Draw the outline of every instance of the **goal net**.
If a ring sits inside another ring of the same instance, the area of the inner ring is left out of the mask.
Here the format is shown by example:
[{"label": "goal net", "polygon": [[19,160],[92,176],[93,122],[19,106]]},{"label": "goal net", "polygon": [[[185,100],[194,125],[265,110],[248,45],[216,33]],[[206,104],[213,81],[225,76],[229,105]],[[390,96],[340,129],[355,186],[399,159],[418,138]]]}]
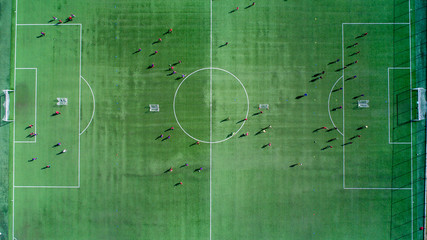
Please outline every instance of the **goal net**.
[{"label": "goal net", "polygon": [[427,105],[426,100],[426,89],[422,88],[415,88],[411,90],[418,92],[417,93],[417,115],[415,119],[412,120],[416,121],[420,121],[425,119]]},{"label": "goal net", "polygon": [[150,112],[159,112],[159,104],[149,104],[150,110]]},{"label": "goal net", "polygon": [[2,121],[8,122],[12,122],[13,120],[10,119],[10,97],[9,92],[13,92],[13,90],[3,90],[3,94],[2,94],[0,99],[1,109],[2,109],[1,111]]},{"label": "goal net", "polygon": [[358,100],[358,107],[361,108],[369,108],[369,100]]},{"label": "goal net", "polygon": [[259,104],[259,109],[264,109],[269,110],[269,104]]}]

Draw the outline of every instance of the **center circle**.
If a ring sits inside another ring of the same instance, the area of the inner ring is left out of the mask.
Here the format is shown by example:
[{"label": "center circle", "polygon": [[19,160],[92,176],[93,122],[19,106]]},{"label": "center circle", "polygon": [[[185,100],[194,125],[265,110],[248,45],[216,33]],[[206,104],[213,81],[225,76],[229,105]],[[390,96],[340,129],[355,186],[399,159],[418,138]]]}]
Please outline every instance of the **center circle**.
[{"label": "center circle", "polygon": [[[173,108],[174,116],[178,125],[187,136],[197,141],[205,143],[220,143],[230,139],[234,136],[241,130],[245,123],[249,113],[249,98],[246,90],[243,84],[235,75],[228,71],[220,68],[210,67],[195,70],[184,78],[177,88],[173,100]],[[211,70],[209,75],[203,75],[206,79],[200,81],[190,86],[194,88],[191,92],[191,99],[184,99],[185,102],[189,101],[196,106],[194,111],[199,111],[189,117],[187,113],[189,108],[188,106],[182,107],[188,110],[183,114],[186,119],[182,122],[180,122],[177,116],[177,106],[176,104],[178,93],[182,85],[192,76],[194,77],[196,73],[202,73],[207,70]],[[214,94],[218,92],[211,89],[213,84],[219,81],[223,81],[223,88],[220,88],[221,91],[230,91],[231,93],[227,93],[217,97],[219,109],[218,111],[227,112],[218,114],[218,116],[214,116],[213,111]],[[197,129],[201,127],[197,120],[204,117],[206,119],[206,123],[202,123],[202,126],[209,126],[209,139],[207,140],[200,137],[194,137],[195,133],[191,133],[187,128],[190,127],[194,128],[192,132],[197,132]],[[210,140],[212,138],[213,124],[215,118],[215,126],[222,130],[225,129],[233,129],[228,132],[224,132],[225,138],[217,141]],[[224,76],[211,82],[212,75],[211,74],[212,70],[220,71],[221,74],[225,73],[231,76],[236,82],[225,81],[226,76]],[[243,90],[244,94],[241,93],[233,95],[234,88],[232,84],[241,86]],[[203,102],[207,102],[209,98],[209,119],[207,119],[207,113],[206,109],[201,108]],[[241,103],[242,101],[246,102],[247,107],[244,109]],[[202,101],[196,101],[197,97],[203,98]],[[231,113],[234,118],[229,118]],[[190,123],[184,123],[184,121],[190,121]],[[207,86],[209,86],[209,91],[207,91]],[[234,101],[230,99],[234,97]],[[186,124],[189,126],[183,126]],[[207,94],[202,94],[207,92]]]}]

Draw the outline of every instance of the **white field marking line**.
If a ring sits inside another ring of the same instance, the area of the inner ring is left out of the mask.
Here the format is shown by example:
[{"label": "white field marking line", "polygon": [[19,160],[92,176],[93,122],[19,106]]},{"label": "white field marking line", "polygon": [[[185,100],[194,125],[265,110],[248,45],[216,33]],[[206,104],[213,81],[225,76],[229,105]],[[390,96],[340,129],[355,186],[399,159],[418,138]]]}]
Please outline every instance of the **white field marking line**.
[{"label": "white field marking line", "polygon": [[334,84],[331,89],[329,94],[328,101],[328,113],[331,121],[334,127],[338,129],[337,130],[343,137],[343,134],[336,126],[331,116],[330,105],[330,100],[332,92],[336,85],[339,81],[339,80],[343,78],[343,76],[341,76]]},{"label": "white field marking line", "polygon": [[[411,129],[411,239],[414,239],[414,213],[413,206],[414,202],[413,197],[414,196],[413,191],[413,139],[412,141],[413,135],[413,126],[412,122],[410,123]],[[411,31],[412,24],[411,23],[411,2],[412,1],[408,0],[408,13],[409,33],[409,57],[410,67],[409,65],[410,71],[410,90],[412,87],[412,56]],[[413,102],[412,97],[412,92],[410,95],[410,111],[412,115],[412,106]]]},{"label": "white field marking line", "polygon": [[344,84],[345,86],[344,75],[344,70],[345,72],[344,65],[345,67],[344,63],[345,59],[344,58],[344,24],[342,24],[342,74],[341,78],[343,79],[342,84],[342,96],[343,102],[342,100],[343,108],[343,126],[342,130],[343,130],[342,134],[343,138],[342,143],[344,147],[343,148],[343,187],[345,190],[345,144],[345,110],[345,102],[344,98],[345,94],[345,89]]},{"label": "white field marking line", "polygon": [[[34,105],[35,112],[34,121],[35,119],[34,126],[34,132],[37,133],[37,97],[38,79],[38,69],[36,68],[14,68],[17,70],[35,70],[35,107]],[[16,143],[36,143],[37,141],[37,136],[38,135],[34,136],[34,141],[16,141]]]},{"label": "white field marking line", "polygon": [[[189,137],[197,141],[205,143],[210,143],[212,142],[208,141],[200,140],[192,136],[186,132],[184,128],[180,125],[179,121],[176,115],[175,100],[180,87],[184,83],[187,78],[196,73],[200,71],[211,69],[210,67],[205,67],[207,68],[202,68],[195,71],[191,73],[187,76],[184,79],[178,86],[174,96],[173,103],[173,111],[175,119],[178,125],[185,134]],[[220,68],[212,67],[212,69],[217,70],[219,70],[227,73],[231,75],[239,82],[243,89],[246,95],[247,101],[247,107],[246,118],[248,117],[249,111],[250,102],[249,99],[248,94],[242,82],[235,75],[228,71]],[[220,143],[228,140],[234,136],[242,129],[245,124],[246,121],[243,121],[242,125],[240,127],[235,133],[235,134],[227,138],[212,143]]]},{"label": "white field marking line", "polygon": [[210,0],[210,141],[210,155],[210,175],[209,182],[210,196],[209,213],[210,217],[209,222],[209,239],[211,240],[212,238],[212,143],[213,139],[212,132],[212,83],[213,85],[212,77],[213,57],[212,51],[213,37],[212,38],[213,32],[212,16],[213,12],[212,3],[213,0]]},{"label": "white field marking line", "polygon": [[410,23],[343,23],[341,24],[352,25],[407,25]]},{"label": "white field marking line", "polygon": [[16,188],[80,188],[80,186],[13,186]]},{"label": "white field marking line", "polygon": [[[13,169],[12,178],[12,209],[12,238],[15,239],[15,233],[14,229],[15,225],[15,206],[14,202],[15,196],[15,143],[16,145],[15,140],[16,124],[13,124],[13,133],[12,156],[13,154],[12,161],[12,171]],[[17,44],[17,32],[18,30],[17,26],[18,10],[18,0],[16,0],[15,5],[15,30],[14,28],[15,34],[15,39],[14,60],[14,90],[16,90],[16,72]],[[15,120],[16,114],[16,94],[14,94],[14,109],[13,114]]]},{"label": "white field marking line", "polygon": [[343,188],[346,190],[411,190],[411,188]]},{"label": "white field marking line", "polygon": [[[409,40],[410,68],[409,66],[410,72],[410,89],[412,86],[412,77],[411,42],[411,34],[410,11],[410,0],[409,1],[409,23],[342,23],[342,55],[343,61],[342,67],[344,68],[344,25],[364,25],[362,24],[371,25],[391,24],[390,25],[397,24],[395,25],[402,24],[409,24]],[[411,168],[411,197],[412,225],[412,240],[413,238],[413,142],[412,137],[413,129],[412,122],[411,124]],[[343,189],[353,190],[358,189],[377,189],[375,188],[346,188],[345,185],[345,147],[343,147]],[[344,85],[344,80],[343,83],[343,138],[343,145],[345,140],[344,134],[345,136],[345,130],[344,103],[345,90]],[[412,93],[410,97],[411,106],[410,107],[412,113]],[[396,67],[395,69],[407,69],[407,67]],[[389,143],[392,144],[410,144],[406,142],[401,143]],[[342,78],[344,75],[345,69],[343,69]]]},{"label": "white field marking line", "polygon": [[389,79],[390,75],[390,69],[406,70],[411,68],[407,67],[389,67],[387,68],[387,72],[388,94],[388,100],[387,98],[388,104],[388,138],[389,144],[411,144],[411,142],[392,142],[391,139],[391,126],[390,101],[390,83]]},{"label": "white field marking line", "polygon": [[36,143],[36,141],[14,141],[14,143]]},{"label": "white field marking line", "polygon": [[94,117],[95,111],[95,97],[91,87],[87,81],[82,75],[81,77],[86,83],[90,90],[92,94],[93,100],[93,110],[91,118],[88,124],[85,128],[80,134],[81,136],[91,124],[92,121]]},{"label": "white field marking line", "polygon": [[[79,109],[78,124],[79,122],[78,131],[79,132],[78,139],[78,185],[80,188],[80,172],[81,174],[80,167],[81,166],[80,163],[81,159],[80,158],[81,140],[81,136],[80,132],[81,126],[81,78],[83,78],[82,75],[82,24],[79,24],[80,28],[80,47],[79,66]],[[93,113],[94,114],[95,109],[95,105],[94,106]],[[92,90],[89,85],[89,89],[90,88],[92,92]],[[95,103],[95,101],[94,99],[94,105]]]}]

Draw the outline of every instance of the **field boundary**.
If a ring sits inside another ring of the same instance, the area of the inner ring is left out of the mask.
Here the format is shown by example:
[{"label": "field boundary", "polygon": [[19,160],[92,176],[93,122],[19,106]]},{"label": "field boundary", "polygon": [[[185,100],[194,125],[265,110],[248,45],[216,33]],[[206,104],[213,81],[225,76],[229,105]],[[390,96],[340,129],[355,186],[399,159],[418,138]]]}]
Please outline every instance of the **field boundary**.
[{"label": "field boundary", "polygon": [[[82,67],[82,24],[78,23],[56,24],[40,24],[36,23],[32,24],[18,24],[18,0],[15,0],[15,22],[14,57],[14,88],[16,91],[16,76],[17,64],[17,38],[18,26],[79,26],[80,30],[80,38],[79,45],[80,43],[79,64],[79,97],[78,130],[78,182],[77,186],[16,186],[15,183],[15,140],[16,124],[13,125],[13,131],[12,164],[12,200],[11,198],[12,206],[12,239],[16,239],[15,234],[15,206],[14,202],[15,198],[15,188],[20,188],[24,189],[33,188],[48,188],[53,189],[76,188],[80,188],[80,159],[81,133],[80,128],[81,130],[81,80],[82,76],[81,71]],[[16,98],[16,94],[14,94],[14,110],[15,108]],[[15,117],[15,110],[14,112],[14,119]]]},{"label": "field boundary", "polygon": [[[35,70],[35,108],[34,127],[34,132],[37,133],[37,90],[38,86],[37,82],[38,76],[38,69],[36,68],[16,68],[16,70]],[[37,136],[38,135],[34,136],[34,141],[14,141],[14,143],[36,143],[37,141]],[[15,100],[15,96],[14,98],[14,104],[13,109],[14,107],[14,112],[16,111],[15,104],[16,104]],[[16,90],[16,86],[14,89]],[[15,116],[14,114],[14,118],[15,120]],[[15,78],[16,80],[16,77]]]}]

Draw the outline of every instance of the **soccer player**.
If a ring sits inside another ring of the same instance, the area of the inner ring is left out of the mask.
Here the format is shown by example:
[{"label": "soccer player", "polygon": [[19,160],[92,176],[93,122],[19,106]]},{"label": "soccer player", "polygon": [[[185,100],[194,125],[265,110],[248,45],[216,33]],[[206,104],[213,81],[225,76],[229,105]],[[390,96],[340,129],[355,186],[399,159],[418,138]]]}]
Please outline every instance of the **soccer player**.
[{"label": "soccer player", "polygon": [[171,29],[168,30],[168,33],[172,33],[173,31],[172,27]]},{"label": "soccer player", "polygon": [[60,146],[62,144],[59,142],[54,146]]},{"label": "soccer player", "polygon": [[37,160],[37,157],[33,158],[32,157],[32,161]]},{"label": "soccer player", "polygon": [[41,36],[45,36],[46,35],[45,32],[41,32]]},{"label": "soccer player", "polygon": [[68,151],[65,149],[60,152],[62,153],[66,153]]},{"label": "soccer player", "polygon": [[32,128],[33,126],[31,123],[30,126],[29,124],[27,128]]},{"label": "soccer player", "polygon": [[368,126],[366,125],[364,126],[360,126],[362,127],[357,128],[357,130],[360,130],[368,128]]}]

